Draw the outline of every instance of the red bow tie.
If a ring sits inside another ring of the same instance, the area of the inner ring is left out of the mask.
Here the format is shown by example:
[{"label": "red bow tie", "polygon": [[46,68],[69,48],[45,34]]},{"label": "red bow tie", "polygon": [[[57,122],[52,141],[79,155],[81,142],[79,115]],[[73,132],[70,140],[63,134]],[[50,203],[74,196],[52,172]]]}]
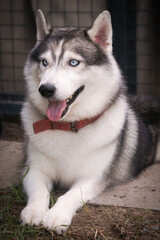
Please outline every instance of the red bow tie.
[{"label": "red bow tie", "polygon": [[53,130],[55,129],[69,131],[77,132],[79,129],[84,127],[95,121],[99,118],[101,114],[97,116],[89,119],[85,119],[80,121],[68,122],[61,122],[57,121],[53,122],[48,119],[44,119],[33,123],[33,129],[35,134],[39,133],[46,130]]}]

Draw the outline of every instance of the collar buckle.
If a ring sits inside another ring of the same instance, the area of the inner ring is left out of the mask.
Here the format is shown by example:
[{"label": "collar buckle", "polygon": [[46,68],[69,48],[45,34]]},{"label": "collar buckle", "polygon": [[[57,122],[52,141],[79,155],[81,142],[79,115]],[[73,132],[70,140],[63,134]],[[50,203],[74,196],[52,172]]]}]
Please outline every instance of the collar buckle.
[{"label": "collar buckle", "polygon": [[72,122],[71,121],[70,126],[71,130],[76,133],[77,131],[78,133],[78,129],[76,127],[76,121]]}]

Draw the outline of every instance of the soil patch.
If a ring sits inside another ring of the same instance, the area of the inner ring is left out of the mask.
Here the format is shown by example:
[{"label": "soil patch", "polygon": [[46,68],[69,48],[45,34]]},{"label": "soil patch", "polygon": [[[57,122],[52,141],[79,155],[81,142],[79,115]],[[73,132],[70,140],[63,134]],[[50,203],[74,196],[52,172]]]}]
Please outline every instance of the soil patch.
[{"label": "soil patch", "polygon": [[[156,240],[160,239],[160,213],[156,211],[141,209],[119,207],[88,205],[90,204],[85,205],[82,209],[79,210],[73,219],[72,223],[67,232],[61,236],[57,236],[54,232],[45,230],[42,226],[38,227],[22,226],[19,220],[19,216],[22,209],[25,206],[26,202],[24,194],[23,194],[21,185],[17,186],[18,187],[13,186],[9,189],[0,191],[1,198],[0,199],[0,240],[26,239],[47,240],[52,239],[59,240],[63,239],[74,240],[105,240],[103,239],[112,240],[120,239],[131,240],[135,239],[140,240]],[[54,198],[58,198],[59,194],[53,193]]]},{"label": "soil patch", "polygon": [[23,141],[23,130],[21,122],[19,117],[18,116],[10,117],[8,116],[3,118],[5,119],[2,122],[2,130],[0,134],[0,139],[6,140],[9,141]]}]

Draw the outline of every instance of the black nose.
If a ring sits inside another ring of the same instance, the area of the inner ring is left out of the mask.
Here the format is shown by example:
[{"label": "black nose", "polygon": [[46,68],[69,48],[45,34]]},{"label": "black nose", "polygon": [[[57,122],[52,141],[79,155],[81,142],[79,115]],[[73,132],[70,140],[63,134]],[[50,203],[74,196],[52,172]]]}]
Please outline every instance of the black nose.
[{"label": "black nose", "polygon": [[48,98],[53,96],[56,90],[55,86],[53,85],[42,84],[39,88],[39,92],[40,92],[42,96]]}]

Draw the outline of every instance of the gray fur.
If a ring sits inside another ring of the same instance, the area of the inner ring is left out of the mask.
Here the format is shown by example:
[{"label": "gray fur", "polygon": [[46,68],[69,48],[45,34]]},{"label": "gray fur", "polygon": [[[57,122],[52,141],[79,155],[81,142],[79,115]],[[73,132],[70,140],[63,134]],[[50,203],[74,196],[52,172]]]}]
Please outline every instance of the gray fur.
[{"label": "gray fur", "polygon": [[[21,115],[27,137],[27,163],[30,168],[28,173],[24,179],[24,188],[29,198],[28,203],[21,213],[21,219],[24,223],[38,225],[42,224],[47,229],[54,230],[60,234],[70,225],[72,218],[78,208],[101,193],[106,187],[131,180],[145,168],[154,162],[159,135],[160,113],[160,103],[158,99],[143,97],[132,97],[128,96],[125,82],[112,53],[112,30],[110,14],[106,11],[99,15],[91,28],[79,29],[71,27],[67,28],[51,28],[39,9],[37,17],[37,43],[29,55],[25,68],[25,74],[28,96],[24,104]],[[95,117],[95,121],[82,128],[77,132],[71,132],[63,130],[50,129],[34,134],[33,127],[34,122],[46,122],[47,117],[51,126],[56,121],[69,122],[70,126],[76,121],[81,121]],[[49,210],[49,192],[56,183],[70,188],[67,193],[59,198],[53,207]],[[76,66],[71,64],[72,60],[76,62]]]},{"label": "gray fur", "polygon": [[[59,41],[64,40],[63,47],[63,51],[68,50],[72,50],[72,51],[77,53],[82,56],[85,60],[87,65],[97,65],[106,64],[108,59],[107,58],[107,57],[103,52],[98,45],[94,44],[89,38],[87,33],[87,29],[80,30],[75,28],[70,27],[72,28],[56,28],[49,33],[40,43],[39,45],[35,45],[37,46],[32,50],[30,55],[31,59],[32,60],[39,61],[39,56],[43,53],[50,49],[51,52],[52,50],[53,57],[54,59],[54,51],[56,48]],[[62,53],[61,58],[63,58],[63,54]]]}]

